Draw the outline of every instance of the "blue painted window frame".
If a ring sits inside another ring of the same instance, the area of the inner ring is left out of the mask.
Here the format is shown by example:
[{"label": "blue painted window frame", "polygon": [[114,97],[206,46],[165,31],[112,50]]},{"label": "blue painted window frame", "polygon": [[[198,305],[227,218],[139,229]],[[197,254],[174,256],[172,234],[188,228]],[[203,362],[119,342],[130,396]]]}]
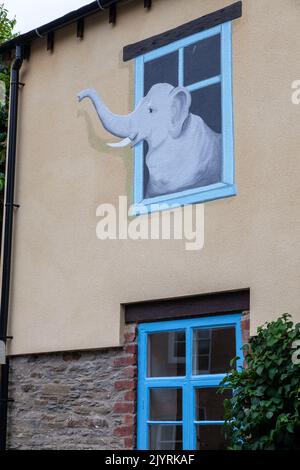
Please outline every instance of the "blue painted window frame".
[{"label": "blue painted window frame", "polygon": [[[192,371],[193,341],[193,330],[201,328],[213,328],[234,326],[236,334],[236,356],[241,357],[236,361],[236,366],[239,370],[243,368],[243,364],[241,320],[241,313],[229,315],[168,321],[140,324],[138,330],[138,396],[137,419],[137,448],[140,450],[148,450],[148,427],[152,422],[148,420],[149,412],[149,396],[151,388],[182,388],[183,394],[183,419],[179,422],[165,422],[155,421],[155,424],[182,424],[183,428],[183,450],[196,450],[196,426],[206,424],[219,425],[225,423],[222,421],[206,421],[197,422],[195,418],[195,390],[204,387],[217,387],[226,374],[193,375]],[[147,377],[147,366],[148,352],[147,339],[149,334],[153,333],[177,331],[178,330],[185,330],[186,334],[186,375],[178,377],[158,377],[160,378]]]},{"label": "blue painted window frame", "polygon": [[233,116],[232,91],[232,26],[230,21],[226,23],[177,41],[153,51],[137,57],[135,61],[135,102],[136,106],[144,96],[144,63],[178,50],[179,54],[179,65],[178,76],[180,85],[184,85],[184,48],[201,40],[220,34],[221,38],[221,74],[186,87],[191,91],[221,82],[222,104],[222,140],[223,150],[222,181],[216,184],[151,198],[144,198],[144,158],[143,141],[134,148],[134,202],[131,214],[135,215],[164,210],[169,206],[174,207],[190,204],[200,203],[236,195],[234,155]]}]

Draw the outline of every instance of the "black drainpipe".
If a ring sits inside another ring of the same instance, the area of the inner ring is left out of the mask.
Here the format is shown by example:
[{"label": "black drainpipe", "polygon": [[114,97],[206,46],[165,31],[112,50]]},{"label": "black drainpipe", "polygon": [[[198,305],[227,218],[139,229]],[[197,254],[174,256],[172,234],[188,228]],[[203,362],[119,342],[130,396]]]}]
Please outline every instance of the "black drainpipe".
[{"label": "black drainpipe", "polygon": [[[0,340],[6,344],[8,339],[7,331],[9,306],[12,248],[13,219],[15,204],[14,200],[15,178],[15,167],[16,157],[17,135],[18,105],[19,91],[19,72],[23,62],[23,51],[21,46],[16,46],[15,59],[12,66],[11,75],[10,105],[9,116],[9,136],[7,158],[6,192],[5,205],[4,230],[3,252],[2,255],[3,260],[2,275],[1,303],[0,318]],[[6,450],[7,424],[8,394],[9,366],[9,361],[6,357],[6,364],[1,365],[0,386],[0,450]]]}]

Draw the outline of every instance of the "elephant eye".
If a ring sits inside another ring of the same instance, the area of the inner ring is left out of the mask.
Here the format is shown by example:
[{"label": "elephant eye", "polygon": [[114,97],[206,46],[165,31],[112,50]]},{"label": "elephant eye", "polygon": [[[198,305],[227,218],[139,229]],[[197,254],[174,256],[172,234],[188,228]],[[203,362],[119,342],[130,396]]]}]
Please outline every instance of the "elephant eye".
[{"label": "elephant eye", "polygon": [[153,113],[153,108],[149,107],[149,113]]}]

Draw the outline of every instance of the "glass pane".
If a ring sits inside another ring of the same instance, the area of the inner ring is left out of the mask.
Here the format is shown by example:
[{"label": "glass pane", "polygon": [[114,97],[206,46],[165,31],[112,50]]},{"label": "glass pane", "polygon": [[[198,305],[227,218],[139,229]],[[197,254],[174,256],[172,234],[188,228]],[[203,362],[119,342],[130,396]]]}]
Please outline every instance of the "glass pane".
[{"label": "glass pane", "polygon": [[214,132],[218,133],[222,133],[221,92],[221,83],[216,84],[196,90],[191,93],[192,96],[191,113],[200,116],[204,121]]},{"label": "glass pane", "polygon": [[178,425],[149,425],[149,450],[183,450],[182,439],[182,426]]},{"label": "glass pane", "polygon": [[225,327],[223,328],[201,329],[194,330],[193,341],[193,374],[196,375],[210,374],[225,373],[231,369],[230,362],[236,355],[235,327]]},{"label": "glass pane", "polygon": [[154,84],[161,83],[168,83],[174,86],[178,86],[178,51],[169,54],[151,61],[145,63],[144,68],[144,96],[146,96],[148,92]]},{"label": "glass pane", "polygon": [[220,34],[212,37],[202,40],[185,48],[184,53],[184,63],[185,85],[189,85],[215,76],[220,75],[220,71],[221,67],[220,62]]},{"label": "glass pane", "polygon": [[226,450],[228,446],[228,442],[225,437],[224,427],[219,425],[203,425],[197,426],[196,439],[196,450]]},{"label": "glass pane", "polygon": [[181,376],[185,375],[185,331],[178,331],[176,332],[165,332],[149,334],[148,337],[148,376],[153,377]]},{"label": "glass pane", "polygon": [[150,420],[167,421],[182,421],[182,389],[171,389],[161,388],[159,389],[150,389]]},{"label": "glass pane", "polygon": [[196,421],[222,421],[224,418],[224,400],[232,397],[232,393],[230,390],[226,390],[222,393],[216,393],[219,389],[215,387],[209,388],[202,388],[196,390]]}]

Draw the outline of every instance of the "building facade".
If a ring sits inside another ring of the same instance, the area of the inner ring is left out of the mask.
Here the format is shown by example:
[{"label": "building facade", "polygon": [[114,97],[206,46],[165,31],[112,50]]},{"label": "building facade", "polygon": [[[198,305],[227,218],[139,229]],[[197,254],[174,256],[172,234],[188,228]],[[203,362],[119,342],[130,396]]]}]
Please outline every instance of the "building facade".
[{"label": "building facade", "polygon": [[[224,396],[217,394],[218,385],[230,367],[231,358],[241,356],[235,367],[243,367],[241,347],[260,325],[289,311],[299,321],[300,249],[298,127],[300,108],[293,99],[300,63],[298,51],[300,5],[293,0],[246,0],[234,4],[224,0],[159,0],[95,3],[18,39],[25,57],[20,72],[19,101],[15,200],[21,207],[15,210],[10,291],[7,352],[10,364],[7,445],[9,449],[221,449],[227,446],[222,432]],[[13,54],[17,41],[0,47],[0,54]]]}]

